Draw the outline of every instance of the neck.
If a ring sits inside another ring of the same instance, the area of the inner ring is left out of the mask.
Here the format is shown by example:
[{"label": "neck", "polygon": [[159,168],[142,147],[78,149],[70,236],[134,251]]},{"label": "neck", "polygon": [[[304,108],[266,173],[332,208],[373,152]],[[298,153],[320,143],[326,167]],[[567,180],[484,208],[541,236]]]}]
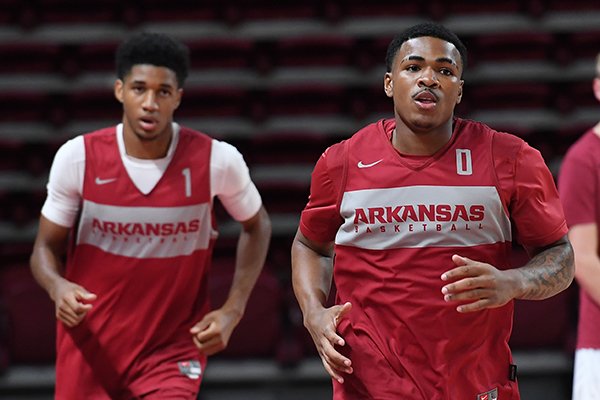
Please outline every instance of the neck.
[{"label": "neck", "polygon": [[391,142],[394,148],[402,154],[422,156],[433,155],[448,143],[452,136],[452,121],[450,121],[448,126],[444,126],[437,130],[425,132],[415,132],[405,127],[397,125],[392,134]]},{"label": "neck", "polygon": [[594,132],[596,136],[600,137],[600,122],[598,123],[594,126],[593,131]]},{"label": "neck", "polygon": [[158,136],[149,138],[139,135],[134,132],[126,132],[124,125],[123,138],[126,154],[137,159],[158,159],[166,157],[173,137],[173,132],[170,126],[167,131]]}]

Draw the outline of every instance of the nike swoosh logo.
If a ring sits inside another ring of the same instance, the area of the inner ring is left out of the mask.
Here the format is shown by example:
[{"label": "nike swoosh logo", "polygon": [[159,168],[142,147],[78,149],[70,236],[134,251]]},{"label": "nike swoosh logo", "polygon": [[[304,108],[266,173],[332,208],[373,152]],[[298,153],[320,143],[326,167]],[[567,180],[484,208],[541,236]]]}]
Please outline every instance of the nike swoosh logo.
[{"label": "nike swoosh logo", "polygon": [[98,185],[102,185],[110,183],[116,181],[116,178],[102,179],[98,177],[96,177],[95,182]]},{"label": "nike swoosh logo", "polygon": [[360,160],[357,165],[359,169],[360,168],[367,168],[372,167],[378,164],[384,160],[382,159],[379,160],[369,164],[363,164],[362,160],[361,162]]}]

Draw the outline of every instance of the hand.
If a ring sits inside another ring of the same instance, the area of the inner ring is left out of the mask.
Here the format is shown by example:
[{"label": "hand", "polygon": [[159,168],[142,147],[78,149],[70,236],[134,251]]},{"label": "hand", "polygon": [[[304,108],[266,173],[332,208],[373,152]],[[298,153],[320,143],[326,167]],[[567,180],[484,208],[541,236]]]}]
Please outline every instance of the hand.
[{"label": "hand", "polygon": [[189,331],[193,336],[193,340],[198,349],[207,356],[212,355],[225,349],[226,348],[232,333],[241,318],[238,314],[227,311],[222,308],[213,311],[205,315],[203,319],[194,325]]},{"label": "hand", "polygon": [[352,307],[351,303],[347,302],[344,304],[322,309],[316,312],[311,313],[311,316],[305,320],[305,325],[311,335],[324,366],[329,375],[340,383],[344,382],[341,372],[350,374],[354,371],[351,366],[351,360],[344,356],[335,349],[335,345],[342,346],[346,345],[344,339],[337,334],[337,327],[341,319],[350,311]]},{"label": "hand", "polygon": [[448,302],[457,302],[466,303],[457,306],[457,311],[464,313],[477,311],[488,308],[494,308],[502,306],[515,297],[517,285],[510,271],[502,271],[489,264],[475,261],[465,257],[453,255],[452,260],[457,267],[442,274],[440,278],[444,281],[453,281],[443,287],[444,300]]},{"label": "hand", "polygon": [[87,303],[92,302],[98,297],[94,294],[89,292],[81,286],[67,280],[63,280],[56,286],[52,297],[55,303],[55,314],[57,319],[69,327],[73,327],[78,325],[92,308],[92,304]]}]

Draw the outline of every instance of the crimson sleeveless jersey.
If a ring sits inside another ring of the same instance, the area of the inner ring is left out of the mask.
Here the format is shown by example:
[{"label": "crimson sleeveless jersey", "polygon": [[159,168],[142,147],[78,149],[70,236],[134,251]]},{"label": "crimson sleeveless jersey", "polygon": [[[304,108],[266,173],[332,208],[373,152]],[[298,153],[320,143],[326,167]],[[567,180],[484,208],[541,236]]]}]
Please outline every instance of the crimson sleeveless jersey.
[{"label": "crimson sleeveless jersey", "polygon": [[[456,312],[456,303],[447,303],[443,300],[441,273],[456,267],[451,260],[453,253],[491,264],[501,269],[508,269],[513,227],[511,217],[519,219],[514,223],[521,239],[529,245],[547,244],[557,240],[567,232],[552,178],[538,153],[516,137],[496,132],[482,124],[455,118],[454,133],[449,143],[432,157],[410,158],[400,156],[389,142],[394,120],[384,120],[366,127],[351,138],[328,149],[313,174],[313,180],[319,176],[318,168],[324,168],[331,181],[324,185],[329,193],[337,193],[334,205],[321,198],[315,185],[311,189],[311,197],[301,219],[302,233],[314,240],[333,239],[331,226],[336,224],[335,241],[334,281],[337,289],[337,305],[349,301],[355,306],[337,328],[347,344],[338,349],[352,360],[354,373],[346,376],[344,384],[334,383],[334,399],[442,399],[446,400],[492,398],[503,400],[520,398],[516,382],[508,379],[512,361],[508,343],[512,325],[513,302],[499,308],[464,314]],[[524,150],[531,152],[531,170],[541,170],[540,187],[535,184],[527,190],[539,193],[535,199],[522,199],[512,186],[515,175],[515,161]],[[527,201],[543,201],[550,198],[549,206],[538,212],[521,206]]]},{"label": "crimson sleeveless jersey", "polygon": [[98,296],[91,310],[79,326],[69,329],[58,323],[56,397],[60,399],[84,398],[88,399],[129,398],[159,388],[159,384],[189,388],[192,393],[197,392],[200,382],[199,375],[207,360],[195,349],[189,329],[208,311],[206,277],[216,232],[210,193],[209,163],[211,148],[211,138],[182,127],[173,159],[155,188],[147,195],[142,194],[130,179],[122,162],[114,127],[84,135],[86,160],[81,213],[74,235],[74,244],[67,259],[65,278],[81,285]]}]

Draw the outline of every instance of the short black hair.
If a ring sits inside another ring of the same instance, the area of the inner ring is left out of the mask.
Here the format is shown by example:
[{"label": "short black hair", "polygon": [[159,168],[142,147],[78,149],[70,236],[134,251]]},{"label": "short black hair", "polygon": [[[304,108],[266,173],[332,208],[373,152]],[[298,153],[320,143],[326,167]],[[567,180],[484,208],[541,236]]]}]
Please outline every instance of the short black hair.
[{"label": "short black hair", "polygon": [[116,52],[115,60],[117,77],[122,80],[129,74],[133,66],[141,64],[148,64],[161,67],[165,67],[173,71],[176,75],[178,86],[182,87],[188,75],[189,67],[190,63],[189,58],[189,48],[182,43],[164,34],[156,33],[143,32],[134,35],[119,45]]},{"label": "short black hair", "polygon": [[405,42],[411,39],[422,37],[433,37],[438,38],[453,44],[456,47],[461,57],[463,72],[467,63],[467,51],[466,47],[457,35],[442,25],[431,22],[426,22],[410,27],[395,37],[390,43],[387,50],[386,59],[386,64],[387,72],[391,72],[394,59],[398,51],[403,44]]}]

